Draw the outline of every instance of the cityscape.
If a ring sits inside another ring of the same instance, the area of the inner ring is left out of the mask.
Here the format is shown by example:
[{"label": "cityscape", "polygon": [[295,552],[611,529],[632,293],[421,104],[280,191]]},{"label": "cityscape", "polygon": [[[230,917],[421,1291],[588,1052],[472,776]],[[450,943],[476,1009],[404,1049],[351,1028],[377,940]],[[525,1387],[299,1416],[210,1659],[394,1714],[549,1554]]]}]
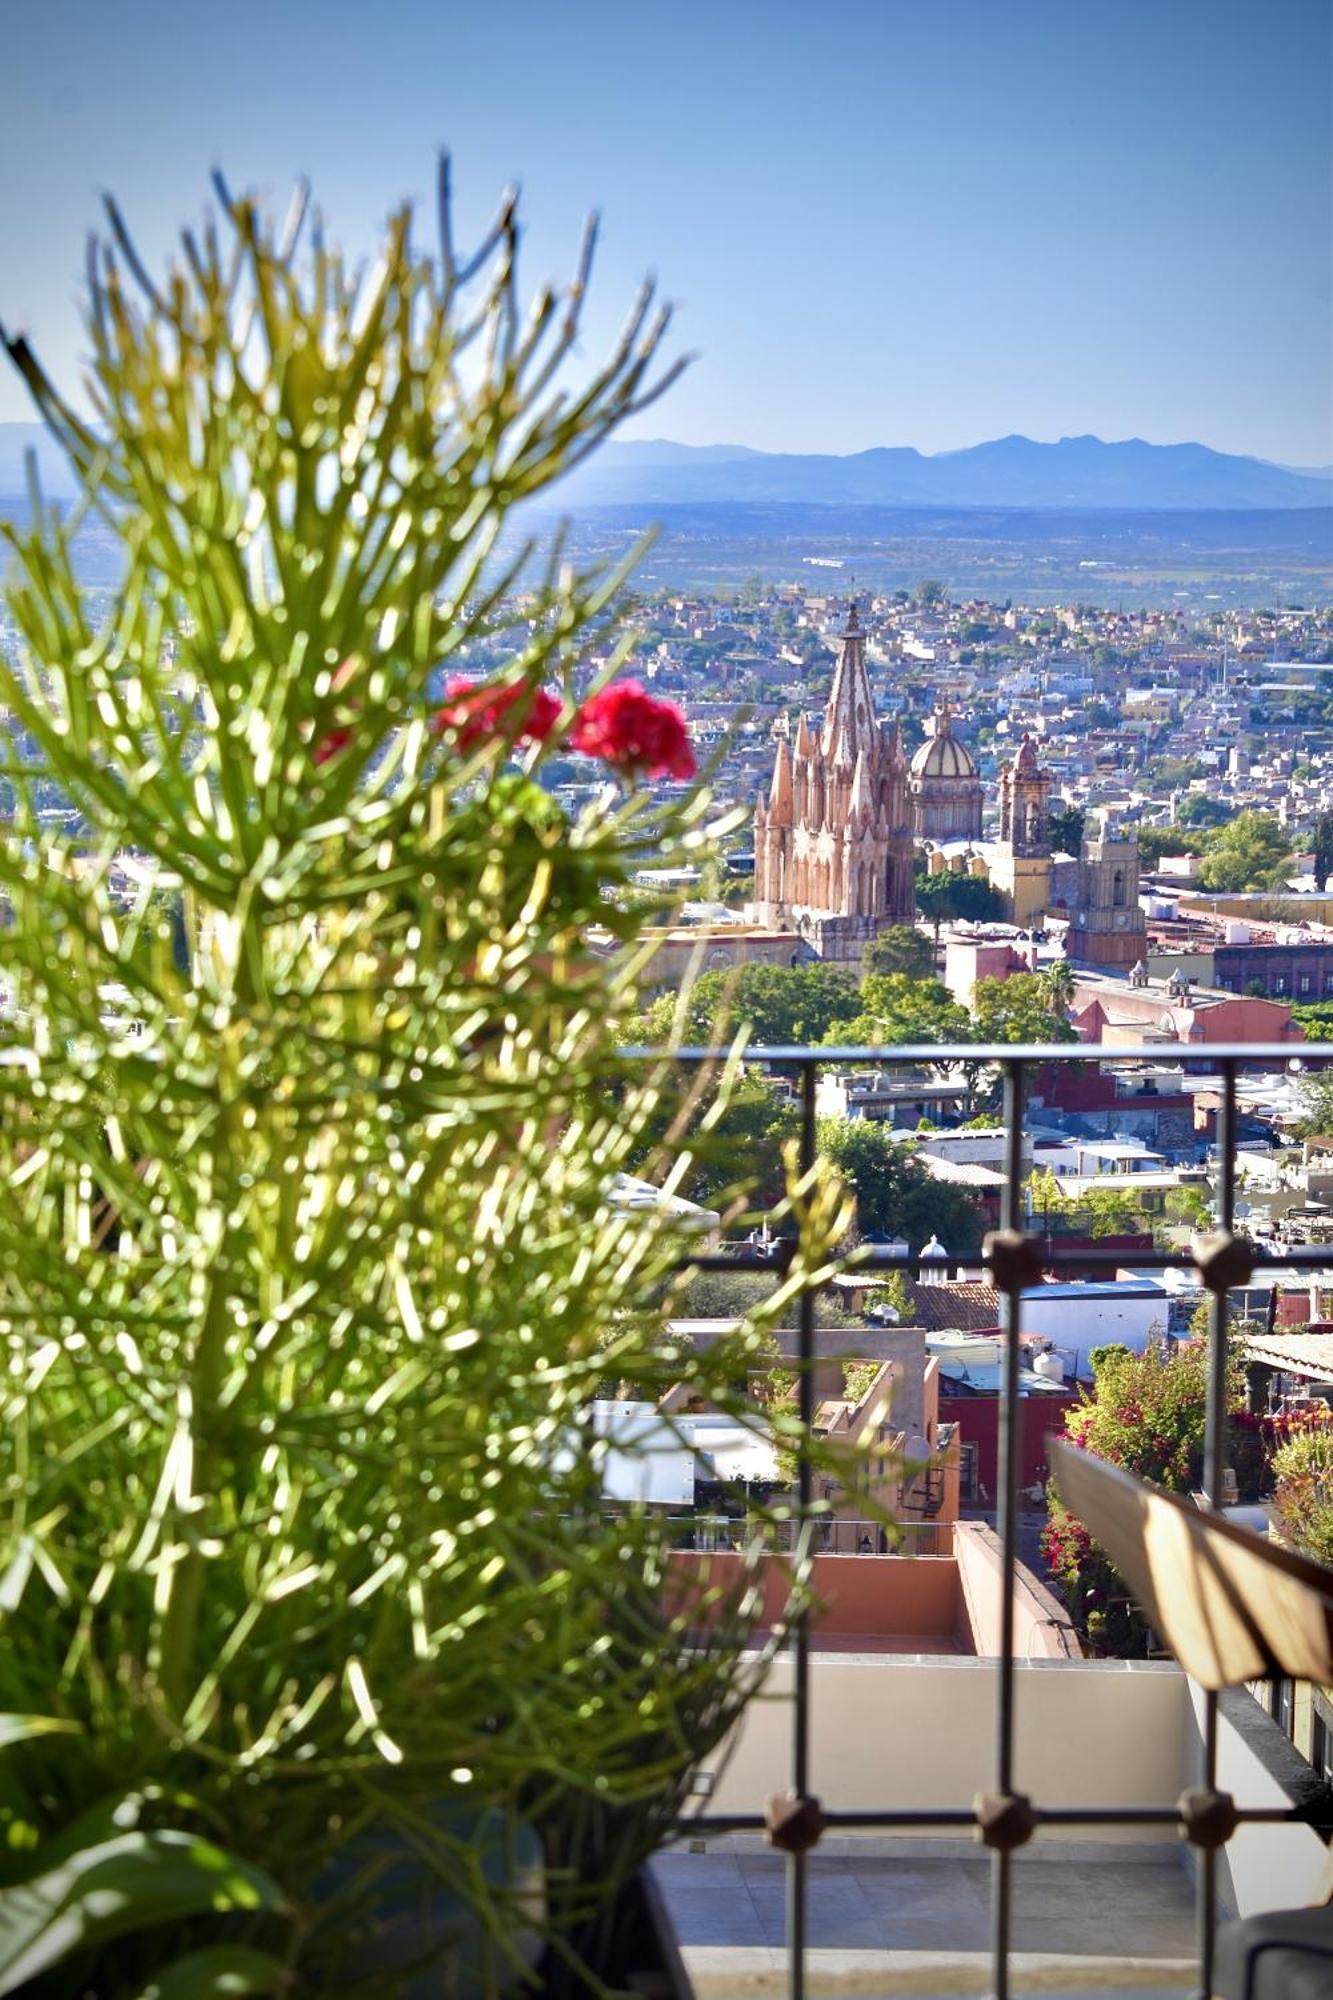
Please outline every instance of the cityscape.
[{"label": "cityscape", "polygon": [[0,1993],[40,2000],[934,1999],[1302,2000],[1333,1993],[1333,18],[1314,0],[1186,0],[1093,23],[1047,0],[652,10],[329,6],[202,17],[60,0],[0,27],[0,152],[22,194],[0,217]]}]

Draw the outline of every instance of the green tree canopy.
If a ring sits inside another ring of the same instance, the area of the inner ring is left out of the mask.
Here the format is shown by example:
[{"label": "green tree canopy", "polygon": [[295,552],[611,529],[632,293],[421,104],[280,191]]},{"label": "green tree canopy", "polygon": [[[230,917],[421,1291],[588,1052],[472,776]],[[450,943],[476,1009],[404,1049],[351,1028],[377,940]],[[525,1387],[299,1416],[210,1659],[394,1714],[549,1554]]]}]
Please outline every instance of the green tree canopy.
[{"label": "green tree canopy", "polygon": [[[752,1028],[752,1041],[764,1045],[821,1042],[834,1021],[854,1019],[861,1006],[856,978],[846,968],[818,963],[787,967],[752,962],[736,969],[703,972],[694,983],[686,1003],[686,1038],[700,1042],[717,1042],[747,1023]],[[645,1019],[650,1040],[668,1039],[679,996],[667,993],[652,1004]]]},{"label": "green tree canopy", "polygon": [[[1092,1349],[1093,1393],[1066,1416],[1066,1433],[1088,1451],[1179,1494],[1193,1491],[1201,1481],[1208,1401],[1208,1343],[1195,1338],[1176,1347],[1154,1346],[1139,1356],[1117,1343]],[[1076,1625],[1095,1649],[1127,1656],[1143,1655],[1147,1628],[1127,1603],[1128,1586],[1084,1526],[1050,1493],[1048,1522],[1042,1538],[1043,1552],[1056,1585]],[[1229,1367],[1228,1410],[1235,1416],[1243,1408],[1243,1373],[1235,1357]]]},{"label": "green tree canopy", "polygon": [[1007,909],[1003,896],[985,878],[941,871],[935,874],[921,873],[916,876],[915,889],[917,905],[923,916],[937,925],[945,921],[985,922],[1002,920]]},{"label": "green tree canopy", "polygon": [[1307,1005],[1297,1005],[1292,1008],[1293,1019],[1302,1027],[1306,1039],[1310,1041],[1322,1041],[1333,1040],[1333,1002],[1318,1002]]},{"label": "green tree canopy", "polygon": [[1039,976],[1051,1011],[1064,1016],[1073,1002],[1077,987],[1077,977],[1073,967],[1067,959],[1061,958],[1043,969]]},{"label": "green tree canopy", "polygon": [[1324,1137],[1333,1135],[1333,1070],[1313,1070],[1300,1075],[1298,1093],[1301,1104],[1301,1115],[1295,1126],[1296,1137]]},{"label": "green tree canopy", "polygon": [[[1169,1490],[1182,1493],[1194,1490],[1202,1479],[1208,1389],[1208,1345],[1205,1339],[1193,1339],[1170,1347],[1155,1344],[1137,1356],[1119,1344],[1093,1350],[1094,1394],[1067,1417],[1066,1431],[1086,1449]],[[1239,1360],[1234,1356],[1229,1365],[1228,1407],[1234,1415],[1244,1406],[1244,1382]]]},{"label": "green tree canopy", "polygon": [[1317,887],[1322,888],[1333,871],[1333,813],[1325,811],[1317,815],[1313,826],[1311,843],[1314,853],[1314,873]]},{"label": "green tree canopy", "polygon": [[688,1200],[712,1207],[725,1195],[746,1189],[755,1208],[769,1208],[781,1199],[784,1187],[782,1148],[799,1130],[799,1116],[794,1100],[781,1085],[761,1075],[749,1072],[735,1085],[724,1108],[719,1113],[714,1086],[681,1068],[678,1093],[666,1093],[645,1127],[629,1169],[639,1173],[659,1159],[659,1149],[671,1134],[670,1160],[687,1148],[694,1158],[677,1191]]},{"label": "green tree canopy", "polygon": [[1138,1199],[1128,1185],[1125,1189],[1093,1188],[1086,1193],[1082,1205],[1087,1218],[1090,1232],[1095,1238],[1151,1233],[1150,1223]]},{"label": "green tree canopy", "polygon": [[1232,817],[1232,809],[1208,792],[1190,792],[1180,803],[1177,818],[1182,827],[1209,828],[1223,825]]},{"label": "green tree canopy", "polygon": [[[778,1274],[770,1276],[763,1272],[704,1271],[698,1273],[671,1297],[672,1318],[703,1320],[741,1318],[753,1312],[772,1296],[780,1281]],[[828,1289],[817,1294],[814,1300],[815,1324],[820,1328],[849,1329],[865,1326],[861,1318],[843,1309]]]},{"label": "green tree canopy", "polygon": [[879,975],[904,974],[916,978],[929,978],[934,972],[935,954],[931,940],[913,925],[895,925],[881,932],[868,943],[862,957],[863,978]]},{"label": "green tree canopy", "polygon": [[1150,871],[1159,865],[1164,855],[1203,854],[1205,841],[1199,832],[1189,830],[1179,825],[1165,827],[1149,826],[1138,827],[1136,834],[1141,866]]},{"label": "green tree canopy", "polygon": [[885,1126],[872,1120],[827,1118],[819,1120],[818,1137],[820,1153],[831,1162],[855,1195],[859,1230],[903,1236],[915,1251],[934,1234],[954,1256],[973,1256],[979,1248],[982,1232],[980,1211],[960,1187],[933,1179],[913,1156],[910,1148],[894,1138]]},{"label": "green tree canopy", "polygon": [[1317,1561],[1333,1566],[1333,1412],[1322,1406],[1294,1427],[1278,1446],[1271,1461],[1274,1480],[1273,1503],[1277,1525],[1284,1538]]},{"label": "green tree canopy", "polygon": [[1034,1170],[1025,1186],[1030,1211],[1048,1233],[1053,1222],[1069,1220],[1075,1212],[1075,1204],[1059,1179],[1049,1167]]},{"label": "green tree canopy", "polygon": [[1071,805],[1052,810],[1048,818],[1048,831],[1052,852],[1061,852],[1077,856],[1080,851],[1086,820],[1085,810]]},{"label": "green tree canopy", "polygon": [[900,972],[887,975],[872,975],[863,980],[861,988],[862,1011],[851,1021],[834,1023],[827,1039],[847,1043],[883,1044],[964,1042],[972,1037],[972,1025],[967,1012],[956,1004],[945,984],[934,978],[914,978]]},{"label": "green tree canopy", "polygon": [[985,1043],[1035,1043],[1072,1042],[1078,1037],[1054,1000],[1042,974],[1022,973],[1003,979],[981,979],[975,986],[971,1010],[972,1040]]},{"label": "green tree canopy", "polygon": [[1274,890],[1284,888],[1292,871],[1291,846],[1275,817],[1261,812],[1243,811],[1219,830],[1210,842],[1200,873],[1205,888],[1222,891]]}]

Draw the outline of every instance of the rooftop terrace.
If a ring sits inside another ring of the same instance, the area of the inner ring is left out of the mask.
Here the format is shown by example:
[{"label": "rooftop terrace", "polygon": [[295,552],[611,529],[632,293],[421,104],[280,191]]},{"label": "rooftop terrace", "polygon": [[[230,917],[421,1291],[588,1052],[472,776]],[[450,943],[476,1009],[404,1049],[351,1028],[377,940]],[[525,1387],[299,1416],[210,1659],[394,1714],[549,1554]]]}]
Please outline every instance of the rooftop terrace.
[{"label": "rooftop terrace", "polygon": [[[967,1049],[967,1060],[993,1062],[1004,1080],[1004,1220],[985,1257],[1006,1334],[1001,1381],[999,1529],[993,1563],[974,1568],[967,1618],[985,1640],[967,1653],[956,1642],[905,1652],[923,1634],[907,1623],[858,1648],[854,1631],[804,1620],[720,1759],[698,1778],[701,1808],[681,1825],[681,1845],[656,1864],[696,1988],[701,1994],[912,1993],[1211,1993],[1218,1922],[1313,1899],[1326,1869],[1331,1796],[1246,1691],[1204,1692],[1170,1661],[1132,1664],[1060,1657],[1064,1638],[1022,1573],[1016,1437],[1025,1297],[1044,1275],[1118,1268],[1123,1251],[1072,1250],[1021,1233],[1025,1082],[1039,1065],[1089,1060],[1088,1046]],[[1222,1496],[1227,1292],[1248,1282],[1258,1253],[1234,1232],[1238,1079],[1255,1069],[1288,1070],[1289,1048],[1240,1044],[1206,1050],[1217,1091],[1218,1231],[1191,1248],[1135,1256],[1142,1271],[1196,1270],[1213,1299],[1203,1506]],[[925,1047],[870,1050],[771,1048],[748,1053],[797,1077],[804,1165],[814,1163],[818,1073],[961,1060],[964,1052]],[[1238,1830],[1220,1847],[1201,1841],[1186,1796],[1201,1791],[1234,1807]],[[814,1418],[815,1305],[805,1297],[797,1341],[802,1419]],[[1274,1270],[1320,1269],[1328,1252],[1299,1245],[1262,1253]],[[918,1273],[921,1261],[894,1245],[866,1249],[863,1268]],[[1145,1063],[1200,1058],[1194,1046],[1144,1050]],[[800,1466],[799,1515],[814,1511],[809,1465]],[[747,1261],[719,1255],[702,1264],[735,1269]],[[785,1861],[758,1850],[765,1829]],[[1313,1045],[1301,1053],[1315,1064],[1333,1059]]]}]

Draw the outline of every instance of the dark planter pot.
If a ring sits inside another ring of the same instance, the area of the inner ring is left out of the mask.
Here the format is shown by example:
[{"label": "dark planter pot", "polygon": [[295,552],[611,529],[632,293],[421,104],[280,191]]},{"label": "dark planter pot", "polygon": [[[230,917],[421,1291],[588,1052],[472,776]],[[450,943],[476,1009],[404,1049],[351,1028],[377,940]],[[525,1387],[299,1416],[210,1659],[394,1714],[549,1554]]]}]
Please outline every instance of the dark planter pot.
[{"label": "dark planter pot", "polygon": [[[649,1868],[644,1868],[624,1885],[610,1910],[572,1944],[607,1988],[651,2000],[694,2000],[694,1994],[667,1908]],[[587,1986],[563,1960],[548,1952],[539,1969],[542,1981],[539,1991],[548,2000],[572,2000],[587,1994]]]},{"label": "dark planter pot", "polygon": [[541,1841],[531,1826],[485,1809],[479,1815],[442,1807],[437,1816],[441,1831],[468,1839],[492,1888],[512,1894],[514,1922],[509,1941],[530,1969],[525,1981],[518,1964],[498,1954],[472,1912],[396,1834],[370,1830],[326,1868],[318,1886],[326,1900],[353,1891],[367,1870],[373,1873],[373,1887],[362,1891],[365,1916],[359,1927],[330,1936],[329,1958],[320,1975],[330,1995],[348,1985],[358,1987],[377,1974],[406,1978],[405,2000],[472,2000],[491,1990],[552,2000],[582,2000],[590,1991],[585,1969],[608,1991],[660,2000],[692,2000],[693,1993],[665,1903],[647,1866],[628,1878],[614,1896],[586,1905],[588,1916],[566,1929],[561,1925],[564,1949],[541,1948],[542,1905],[549,1902]]}]

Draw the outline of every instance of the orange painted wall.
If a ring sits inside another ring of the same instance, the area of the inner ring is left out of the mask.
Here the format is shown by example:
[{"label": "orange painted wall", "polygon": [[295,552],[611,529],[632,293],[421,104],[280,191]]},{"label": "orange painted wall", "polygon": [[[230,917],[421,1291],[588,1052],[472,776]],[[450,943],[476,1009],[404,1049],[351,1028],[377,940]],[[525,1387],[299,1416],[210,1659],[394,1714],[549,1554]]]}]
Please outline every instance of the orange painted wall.
[{"label": "orange painted wall", "polygon": [[[1000,1623],[1003,1597],[1001,1547],[997,1533],[980,1522],[960,1522],[955,1529],[955,1547],[959,1581],[960,1642],[980,1656],[994,1657],[1000,1652]],[[1021,1659],[1078,1659],[1083,1654],[1064,1608],[1030,1571],[1020,1566],[1014,1593],[1014,1656]]]}]

